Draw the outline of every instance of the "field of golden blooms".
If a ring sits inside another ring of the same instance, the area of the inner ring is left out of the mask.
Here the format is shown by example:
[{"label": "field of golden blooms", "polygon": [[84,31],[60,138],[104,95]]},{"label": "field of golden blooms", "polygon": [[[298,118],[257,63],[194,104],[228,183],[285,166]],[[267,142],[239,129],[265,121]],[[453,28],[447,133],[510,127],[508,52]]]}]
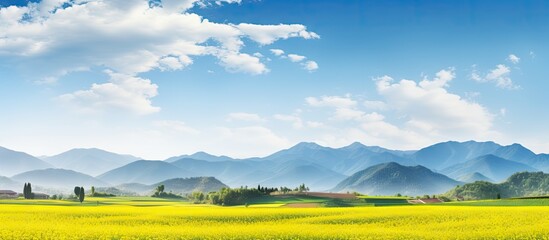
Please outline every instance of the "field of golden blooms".
[{"label": "field of golden blooms", "polygon": [[7,239],[472,239],[549,239],[549,207],[480,207],[458,206],[413,206],[338,208],[264,208],[185,206],[62,206],[18,205],[2,204],[0,208],[0,239]]}]

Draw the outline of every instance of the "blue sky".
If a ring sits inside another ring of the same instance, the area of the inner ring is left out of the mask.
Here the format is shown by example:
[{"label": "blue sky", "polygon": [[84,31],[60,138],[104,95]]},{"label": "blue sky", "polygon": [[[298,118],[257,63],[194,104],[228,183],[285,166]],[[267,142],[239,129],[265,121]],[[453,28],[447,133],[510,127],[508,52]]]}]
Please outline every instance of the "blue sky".
[{"label": "blue sky", "polygon": [[2,0],[0,4],[0,110],[0,145],[38,155],[50,155],[76,147],[94,147],[156,159],[203,150],[237,157],[262,156],[302,141],[312,141],[337,148],[356,141],[397,149],[416,149],[441,141],[491,140],[504,144],[519,142],[537,152],[549,152],[547,97],[548,86],[546,60],[549,50],[546,43],[549,38],[549,4],[544,1],[351,1],[230,0],[220,1],[166,0],[150,8],[147,1],[74,1],[52,0],[31,2]]}]

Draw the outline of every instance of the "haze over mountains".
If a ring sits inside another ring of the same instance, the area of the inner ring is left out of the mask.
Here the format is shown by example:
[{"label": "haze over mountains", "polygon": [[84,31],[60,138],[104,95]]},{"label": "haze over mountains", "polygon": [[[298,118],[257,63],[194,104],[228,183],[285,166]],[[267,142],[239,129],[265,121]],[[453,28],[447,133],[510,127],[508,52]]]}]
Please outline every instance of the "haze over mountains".
[{"label": "haze over mountains", "polygon": [[140,159],[130,155],[122,155],[109,152],[100,149],[92,148],[90,149],[73,149],[57,155],[43,158],[43,160],[51,164],[57,168],[69,169],[94,176],[127,164]]},{"label": "haze over mountains", "polygon": [[151,185],[172,179],[196,177],[214,177],[222,183],[232,187],[263,185],[273,187],[287,186],[294,187],[304,183],[313,191],[358,191],[373,195],[384,194],[432,194],[445,192],[458,184],[480,180],[501,182],[514,173],[524,171],[549,171],[549,154],[536,154],[519,144],[503,146],[493,142],[458,142],[450,141],[436,144],[416,151],[405,151],[391,150],[375,146],[366,146],[357,142],[345,147],[337,148],[324,147],[314,143],[300,143],[288,149],[282,150],[263,158],[235,159],[225,156],[215,156],[202,152],[169,158],[163,161],[153,161],[141,160],[137,157],[112,153],[98,149],[75,149],[50,157],[43,157],[45,161],[24,153],[0,148],[0,175],[10,178],[2,178],[2,182],[19,183],[29,181],[36,185],[55,188],[70,186],[94,186],[99,187],[132,186],[145,189]]}]

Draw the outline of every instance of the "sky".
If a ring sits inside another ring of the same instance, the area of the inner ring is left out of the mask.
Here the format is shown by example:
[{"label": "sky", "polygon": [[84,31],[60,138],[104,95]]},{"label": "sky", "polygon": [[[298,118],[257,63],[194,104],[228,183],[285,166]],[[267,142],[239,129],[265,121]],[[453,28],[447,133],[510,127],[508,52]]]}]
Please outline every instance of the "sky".
[{"label": "sky", "polygon": [[0,0],[0,146],[40,156],[56,154],[74,148],[99,148],[149,159],[161,159],[200,151],[235,157],[264,156],[303,141],[339,148],[355,142],[403,150],[418,149],[441,141],[493,141],[503,144],[520,143],[538,153],[549,153],[548,101],[549,1],[394,1],[351,0],[343,1],[311,0],[117,0],[70,0],[14,1]]}]

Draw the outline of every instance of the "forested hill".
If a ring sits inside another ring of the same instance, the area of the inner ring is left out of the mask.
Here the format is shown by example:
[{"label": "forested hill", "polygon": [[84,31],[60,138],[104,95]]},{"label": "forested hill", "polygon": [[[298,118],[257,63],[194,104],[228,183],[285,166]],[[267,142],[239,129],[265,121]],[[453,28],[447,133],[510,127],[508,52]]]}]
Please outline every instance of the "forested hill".
[{"label": "forested hill", "polygon": [[499,184],[495,184],[483,181],[479,181],[454,188],[445,194],[448,197],[454,199],[462,196],[465,200],[488,199],[495,199],[499,197],[504,198],[519,197],[542,196],[549,195],[549,175],[542,172],[519,172],[521,173],[516,173],[511,176],[504,182]]}]

